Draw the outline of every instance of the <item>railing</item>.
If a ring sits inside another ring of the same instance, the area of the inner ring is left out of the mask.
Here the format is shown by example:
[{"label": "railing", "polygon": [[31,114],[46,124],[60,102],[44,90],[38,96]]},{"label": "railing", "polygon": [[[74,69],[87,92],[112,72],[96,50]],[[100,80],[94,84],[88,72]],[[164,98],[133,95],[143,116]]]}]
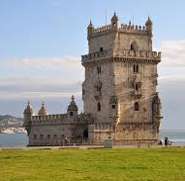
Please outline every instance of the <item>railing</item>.
[{"label": "railing", "polygon": [[91,54],[82,55],[82,63],[84,61],[93,59],[98,58],[107,57],[105,56],[111,55],[111,51],[103,50],[105,51],[101,51],[90,53]]},{"label": "railing", "polygon": [[67,115],[65,114],[52,114],[52,115],[38,116],[32,116],[32,121],[40,121],[55,120],[61,120],[67,117]]},{"label": "railing", "polygon": [[142,59],[155,60],[160,61],[161,57],[161,52],[151,51],[145,51],[143,50],[139,51],[135,51],[124,49],[123,50],[119,50],[113,53],[112,52],[111,50],[107,50],[100,52],[96,52],[85,55],[82,55],[82,63],[85,63],[94,60],[109,57],[128,58],[127,59],[131,58],[132,59]]}]

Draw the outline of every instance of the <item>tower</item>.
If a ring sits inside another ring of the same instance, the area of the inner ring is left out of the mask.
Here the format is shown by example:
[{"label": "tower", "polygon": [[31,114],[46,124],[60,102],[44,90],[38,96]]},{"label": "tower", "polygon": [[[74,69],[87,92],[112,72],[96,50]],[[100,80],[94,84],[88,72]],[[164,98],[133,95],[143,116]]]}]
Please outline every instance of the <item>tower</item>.
[{"label": "tower", "polygon": [[155,143],[158,142],[160,119],[161,119],[160,108],[160,100],[156,90],[158,73],[157,75],[157,65],[161,60],[161,53],[153,51],[152,46],[152,22],[149,17],[144,26],[132,25],[131,22],[128,24],[119,24],[117,15],[114,13],[110,24],[95,29],[91,21],[88,27],[88,37],[87,35],[89,51],[88,54],[82,56],[82,64],[85,69],[85,80],[82,86],[82,95],[84,103],[84,112],[92,115],[94,120],[94,126],[92,131],[91,129],[91,142],[98,144],[102,142],[109,137],[113,138],[115,144]]},{"label": "tower", "polygon": [[24,116],[24,126],[27,131],[28,135],[30,134],[31,130],[31,121],[33,113],[33,111],[32,107],[30,103],[30,102],[29,100],[25,109],[24,110],[24,114],[23,112]]}]

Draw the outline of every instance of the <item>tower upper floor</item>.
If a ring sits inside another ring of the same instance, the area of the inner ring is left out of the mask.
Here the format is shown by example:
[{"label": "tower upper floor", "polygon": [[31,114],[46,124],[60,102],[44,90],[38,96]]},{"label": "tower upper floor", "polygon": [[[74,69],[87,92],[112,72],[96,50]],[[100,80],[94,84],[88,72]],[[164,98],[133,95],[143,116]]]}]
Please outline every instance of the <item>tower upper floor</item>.
[{"label": "tower upper floor", "polygon": [[107,25],[101,27],[95,28],[91,21],[87,28],[88,49],[89,50],[87,55],[82,56],[82,64],[95,58],[113,57],[128,57],[135,58],[133,57],[144,59],[144,58],[149,59],[155,59],[159,63],[161,56],[160,52],[153,52],[152,43],[152,38],[153,24],[150,18],[147,19],[144,26],[134,25],[130,22],[127,24],[120,24],[118,17],[115,13],[111,19],[111,24]]}]

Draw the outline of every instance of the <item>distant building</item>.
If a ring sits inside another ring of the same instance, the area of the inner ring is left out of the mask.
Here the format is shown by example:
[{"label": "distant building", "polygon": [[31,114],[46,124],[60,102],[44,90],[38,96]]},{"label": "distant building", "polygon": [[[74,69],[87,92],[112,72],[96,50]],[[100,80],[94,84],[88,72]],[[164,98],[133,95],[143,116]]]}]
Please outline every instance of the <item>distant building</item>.
[{"label": "distant building", "polygon": [[111,24],[99,28],[95,28],[91,21],[87,29],[87,35],[89,50],[88,54],[82,56],[82,64],[85,69],[85,80],[82,86],[82,96],[84,103],[84,113],[78,114],[78,109],[73,96],[66,114],[48,115],[43,103],[37,116],[33,116],[33,111],[29,102],[24,112],[25,126],[27,130],[29,138],[29,145],[58,145],[81,144],[103,144],[105,140],[112,139],[114,144],[156,144],[159,140],[159,130],[161,115],[160,111],[161,105],[159,97],[156,91],[157,81],[157,65],[161,60],[161,53],[153,51],[152,46],[152,22],[149,17],[144,26],[133,25],[130,21],[128,25],[118,23],[118,18],[115,13],[111,20]]}]

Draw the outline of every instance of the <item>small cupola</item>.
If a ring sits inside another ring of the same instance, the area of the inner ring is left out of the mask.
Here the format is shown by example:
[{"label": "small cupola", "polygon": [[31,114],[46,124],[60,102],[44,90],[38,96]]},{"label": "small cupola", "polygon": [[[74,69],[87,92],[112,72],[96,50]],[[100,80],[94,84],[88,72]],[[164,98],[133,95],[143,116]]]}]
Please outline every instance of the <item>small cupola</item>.
[{"label": "small cupola", "polygon": [[44,116],[48,114],[46,109],[45,106],[44,102],[43,101],[40,109],[38,113],[39,116]]},{"label": "small cupola", "polygon": [[72,96],[71,99],[71,101],[68,107],[67,111],[70,116],[77,115],[78,111],[78,108],[76,104],[74,96]]},{"label": "small cupola", "polygon": [[114,11],[114,14],[112,18],[111,17],[111,22],[112,26],[117,26],[118,22],[118,17]]}]

